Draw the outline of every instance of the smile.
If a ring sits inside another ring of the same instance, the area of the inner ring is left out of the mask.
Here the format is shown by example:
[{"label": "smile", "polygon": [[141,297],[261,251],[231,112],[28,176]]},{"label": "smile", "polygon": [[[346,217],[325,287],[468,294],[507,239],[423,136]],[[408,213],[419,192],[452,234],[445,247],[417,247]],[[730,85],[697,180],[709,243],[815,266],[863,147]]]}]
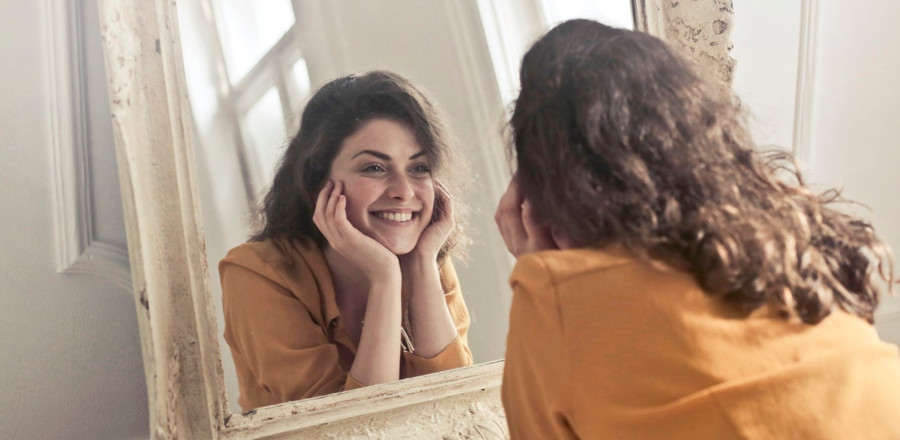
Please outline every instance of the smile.
[{"label": "smile", "polygon": [[407,222],[412,220],[416,215],[412,212],[377,212],[372,214],[377,217],[386,220],[394,222]]}]

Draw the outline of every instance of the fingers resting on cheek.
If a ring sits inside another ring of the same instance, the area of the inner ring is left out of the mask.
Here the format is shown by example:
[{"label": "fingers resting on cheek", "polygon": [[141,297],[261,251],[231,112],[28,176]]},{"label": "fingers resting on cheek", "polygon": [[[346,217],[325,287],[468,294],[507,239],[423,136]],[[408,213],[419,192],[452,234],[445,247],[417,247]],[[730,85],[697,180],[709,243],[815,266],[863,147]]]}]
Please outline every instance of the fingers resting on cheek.
[{"label": "fingers resting on cheek", "polygon": [[455,227],[455,220],[453,214],[453,201],[446,189],[435,179],[434,194],[434,200],[432,210],[431,220],[422,232],[415,247],[409,256],[413,257],[417,256],[432,259],[436,257]]},{"label": "fingers resting on cheek", "polygon": [[398,261],[395,255],[383,245],[355,228],[348,220],[346,211],[347,199],[342,193],[343,189],[343,183],[328,181],[319,194],[313,218],[314,222],[325,237],[330,247],[350,263],[359,268],[371,279],[383,277],[395,270],[399,270]]}]

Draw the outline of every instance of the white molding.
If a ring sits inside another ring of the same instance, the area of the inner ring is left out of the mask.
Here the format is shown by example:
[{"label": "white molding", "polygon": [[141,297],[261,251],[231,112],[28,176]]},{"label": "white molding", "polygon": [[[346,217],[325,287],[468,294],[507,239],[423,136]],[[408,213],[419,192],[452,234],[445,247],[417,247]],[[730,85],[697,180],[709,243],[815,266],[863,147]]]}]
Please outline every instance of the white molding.
[{"label": "white molding", "polygon": [[801,9],[800,43],[798,59],[792,152],[800,163],[804,166],[810,166],[812,158],[811,132],[814,100],[814,80],[816,57],[817,23],[818,0],[802,0]]},{"label": "white molding", "polygon": [[62,273],[67,274],[83,274],[96,276],[107,279],[122,288],[124,292],[130,293],[132,289],[131,276],[127,250],[119,246],[109,244],[94,239],[81,253]]},{"label": "white molding", "polygon": [[81,239],[86,236],[90,226],[82,220],[84,215],[80,209],[79,196],[83,194],[86,186],[83,173],[84,163],[76,163],[85,157],[84,150],[87,143],[83,88],[81,59],[79,55],[80,35],[77,3],[70,3],[57,0],[45,0],[48,35],[50,46],[48,53],[49,92],[48,103],[50,110],[50,131],[54,164],[54,201],[58,248],[57,257],[57,270],[63,273],[78,257],[86,243]]},{"label": "white molding", "polygon": [[56,261],[57,272],[64,274],[86,274],[108,279],[128,292],[132,289],[128,256],[125,248],[97,240],[93,233],[90,165],[88,139],[87,114],[85,104],[85,73],[82,49],[83,39],[81,24],[81,3],[61,0],[44,0],[50,49],[47,54],[50,116],[49,125],[52,145],[54,223],[57,244]]}]

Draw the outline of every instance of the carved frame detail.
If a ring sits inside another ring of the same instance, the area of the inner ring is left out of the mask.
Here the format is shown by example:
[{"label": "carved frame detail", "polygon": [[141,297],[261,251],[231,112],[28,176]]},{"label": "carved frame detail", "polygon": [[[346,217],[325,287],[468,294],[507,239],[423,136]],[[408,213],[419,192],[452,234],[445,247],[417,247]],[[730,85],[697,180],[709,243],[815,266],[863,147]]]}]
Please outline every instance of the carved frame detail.
[{"label": "carved frame detail", "polygon": [[733,0],[651,0],[647,1],[633,0],[636,28],[657,36],[682,49],[715,77],[729,85],[733,78],[736,61],[729,55],[732,47],[731,36],[734,15]]}]

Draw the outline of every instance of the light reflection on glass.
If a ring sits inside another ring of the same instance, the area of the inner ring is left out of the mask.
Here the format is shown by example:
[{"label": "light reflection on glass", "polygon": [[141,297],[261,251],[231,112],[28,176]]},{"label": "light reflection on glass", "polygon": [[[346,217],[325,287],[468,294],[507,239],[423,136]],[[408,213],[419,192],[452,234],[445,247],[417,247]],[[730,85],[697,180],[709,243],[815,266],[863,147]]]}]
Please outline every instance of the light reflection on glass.
[{"label": "light reflection on glass", "polygon": [[309,73],[305,59],[301,58],[294,63],[291,71],[297,88],[297,91],[302,100],[304,99],[309,95],[311,88]]},{"label": "light reflection on glass", "polygon": [[274,169],[286,143],[285,120],[282,110],[280,98],[277,89],[273,87],[266,92],[259,100],[250,107],[242,121],[244,137],[249,150],[255,153],[259,164],[259,169],[263,173],[258,180],[263,183],[262,187],[271,182],[274,174]]},{"label": "light reflection on glass", "polygon": [[214,7],[223,54],[232,84],[237,84],[253,67],[270,48],[277,43],[296,21],[290,0],[268,0],[262,1],[238,0],[214,0]]}]

